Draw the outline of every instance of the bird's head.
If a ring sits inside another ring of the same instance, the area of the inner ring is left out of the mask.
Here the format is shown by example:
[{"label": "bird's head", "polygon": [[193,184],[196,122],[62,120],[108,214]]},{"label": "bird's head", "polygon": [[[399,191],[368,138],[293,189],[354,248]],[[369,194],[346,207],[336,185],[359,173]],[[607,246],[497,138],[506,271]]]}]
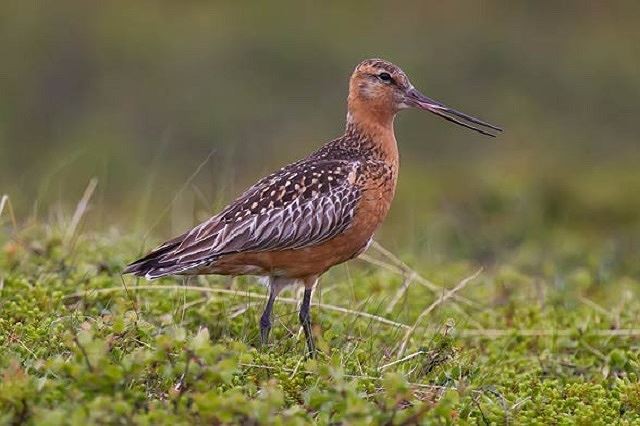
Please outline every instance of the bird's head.
[{"label": "bird's head", "polygon": [[360,115],[359,119],[374,120],[382,124],[391,123],[396,113],[404,109],[415,108],[431,112],[447,120],[489,136],[495,136],[495,132],[500,132],[502,129],[451,108],[420,93],[412,84],[404,72],[397,66],[387,61],[380,59],[367,59],[358,65],[351,76],[349,90],[349,113]]}]

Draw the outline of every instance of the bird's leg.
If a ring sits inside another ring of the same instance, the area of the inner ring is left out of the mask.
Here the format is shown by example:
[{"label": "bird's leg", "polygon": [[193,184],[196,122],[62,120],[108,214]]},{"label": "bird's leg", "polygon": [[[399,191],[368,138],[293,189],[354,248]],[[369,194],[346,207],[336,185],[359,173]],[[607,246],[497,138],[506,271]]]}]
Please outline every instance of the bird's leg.
[{"label": "bird's leg", "polygon": [[266,305],[262,315],[260,319],[260,328],[261,344],[264,345],[268,344],[268,339],[272,324],[271,323],[271,319],[273,307],[278,291],[276,291],[276,287],[274,285],[275,280],[271,280],[269,287],[269,297]]},{"label": "bird's leg", "polygon": [[310,308],[310,304],[312,292],[312,287],[307,287],[304,291],[303,301],[302,302],[299,313],[299,319],[304,331],[305,336],[308,350],[309,357],[314,358],[315,356],[315,346],[312,333],[311,327]]},{"label": "bird's leg", "polygon": [[274,303],[277,296],[287,285],[292,284],[292,280],[282,277],[269,277],[269,295],[266,306],[260,319],[260,328],[261,342],[264,346],[268,343],[268,339],[272,324],[271,320]]}]

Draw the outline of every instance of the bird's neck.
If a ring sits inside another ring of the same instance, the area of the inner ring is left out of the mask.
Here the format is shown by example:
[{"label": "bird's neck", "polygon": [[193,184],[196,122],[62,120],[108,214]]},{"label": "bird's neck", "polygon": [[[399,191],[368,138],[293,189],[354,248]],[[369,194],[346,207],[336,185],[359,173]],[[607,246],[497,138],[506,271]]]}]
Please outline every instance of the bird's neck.
[{"label": "bird's neck", "polygon": [[347,116],[345,134],[355,140],[365,140],[367,143],[363,145],[363,149],[370,149],[376,156],[385,161],[392,163],[398,163],[398,150],[394,132],[394,121],[395,113],[382,113],[379,111],[364,111],[358,108],[353,108],[351,104]]}]

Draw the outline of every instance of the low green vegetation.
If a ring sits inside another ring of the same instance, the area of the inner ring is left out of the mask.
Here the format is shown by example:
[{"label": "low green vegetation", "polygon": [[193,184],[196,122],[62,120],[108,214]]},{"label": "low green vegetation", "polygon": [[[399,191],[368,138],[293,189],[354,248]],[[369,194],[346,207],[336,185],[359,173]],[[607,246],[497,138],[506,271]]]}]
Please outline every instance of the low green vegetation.
[{"label": "low green vegetation", "polygon": [[[24,221],[14,230],[6,202],[2,216],[4,233],[0,242],[0,423],[5,424],[403,424],[640,424],[640,325],[637,200],[627,194],[637,187],[637,179],[617,179],[612,171],[606,192],[589,173],[542,183],[515,182],[513,186],[493,185],[490,177],[480,184],[459,185],[450,179],[454,193],[422,185],[425,195],[424,224],[401,250],[374,246],[359,260],[335,268],[323,278],[312,311],[319,356],[306,360],[296,312],[297,291],[285,291],[275,310],[276,319],[269,346],[258,346],[258,320],[266,293],[253,279],[220,277],[166,278],[152,283],[119,274],[125,264],[141,252],[139,237],[88,225],[70,229],[71,220]],[[393,216],[381,240],[395,240],[389,230],[404,228]]]}]

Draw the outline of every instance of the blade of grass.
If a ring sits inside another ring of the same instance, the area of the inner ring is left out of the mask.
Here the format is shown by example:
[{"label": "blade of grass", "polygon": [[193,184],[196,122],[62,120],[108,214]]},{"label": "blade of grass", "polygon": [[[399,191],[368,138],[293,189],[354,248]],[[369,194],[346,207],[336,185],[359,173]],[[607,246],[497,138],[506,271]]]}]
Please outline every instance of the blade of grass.
[{"label": "blade of grass", "polygon": [[93,177],[89,182],[82,196],[77,205],[73,215],[70,223],[66,231],[65,240],[67,242],[71,241],[81,220],[85,213],[87,209],[90,200],[97,186],[98,182],[97,178]]},{"label": "blade of grass", "polygon": [[4,212],[5,207],[6,207],[14,229],[14,232],[17,231],[17,223],[13,208],[8,194],[4,194],[0,199],[0,216],[1,218],[3,212]]}]

